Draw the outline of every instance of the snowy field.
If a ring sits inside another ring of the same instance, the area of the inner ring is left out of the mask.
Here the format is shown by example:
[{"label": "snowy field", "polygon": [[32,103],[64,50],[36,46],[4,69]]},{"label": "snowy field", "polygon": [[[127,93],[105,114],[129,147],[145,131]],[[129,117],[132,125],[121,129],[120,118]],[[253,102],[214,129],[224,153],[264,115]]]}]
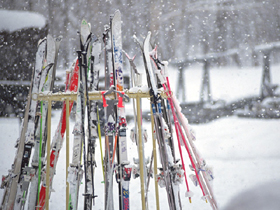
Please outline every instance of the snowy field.
[{"label": "snowy field", "polygon": [[[206,124],[194,125],[197,139],[195,144],[209,166],[212,166],[214,174],[213,188],[220,209],[255,209],[280,209],[280,203],[280,151],[280,120],[268,120],[239,118],[233,117],[223,118]],[[234,68],[226,68],[224,69],[210,69],[210,76],[213,99],[223,99],[228,102],[244,97],[260,95],[261,68],[238,69]],[[15,154],[14,144],[20,133],[19,119],[14,118],[0,118],[0,126],[1,140],[0,158],[1,164],[0,175],[6,175],[12,164]],[[53,185],[54,192],[52,193],[50,201],[50,209],[65,209],[65,156],[66,152],[64,143],[59,159]],[[185,72],[186,79],[187,101],[198,101],[202,72],[201,67],[197,66]],[[202,193],[199,188],[195,188],[193,184],[189,183],[190,188],[194,193],[191,205],[185,196],[186,188],[184,184],[180,185],[180,189],[183,209],[210,210],[211,205],[201,200]],[[98,196],[95,200],[95,209],[104,209],[104,188],[100,156],[99,143],[97,143],[96,159],[97,163],[95,182],[95,192]],[[130,187],[130,209],[135,210],[141,209],[140,178],[131,180]],[[151,179],[149,195],[149,209],[156,209],[154,190],[154,179]],[[272,66],[272,83],[280,85],[280,66]],[[133,157],[137,157],[136,145],[128,140],[128,155],[131,163],[133,163]],[[164,210],[168,208],[166,193],[165,189],[160,189],[160,209]],[[57,126],[61,110],[52,111],[52,134]],[[145,145],[145,156],[151,156],[152,147],[151,134],[149,140]],[[118,209],[117,186],[114,181],[114,195],[115,209]],[[144,122],[145,129],[151,130],[150,122]],[[171,82],[174,90],[177,78],[172,78]],[[82,194],[79,201],[79,210],[83,205]],[[128,126],[127,136],[129,136],[132,125],[131,122]],[[188,166],[187,153],[183,153],[185,162]],[[149,102],[143,100],[144,109]],[[0,193],[1,200],[4,193],[1,188]],[[70,132],[75,122],[71,121]],[[176,70],[172,70],[173,75],[177,75]],[[83,192],[83,184],[80,191]],[[177,159],[180,153],[177,152]]]}]

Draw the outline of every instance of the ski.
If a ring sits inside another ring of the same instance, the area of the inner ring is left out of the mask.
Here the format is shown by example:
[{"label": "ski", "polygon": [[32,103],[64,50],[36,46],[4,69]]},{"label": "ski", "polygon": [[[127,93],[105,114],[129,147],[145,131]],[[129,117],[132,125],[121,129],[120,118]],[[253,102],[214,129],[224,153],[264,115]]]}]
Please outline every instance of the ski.
[{"label": "ski", "polygon": [[[37,101],[32,100],[31,103],[31,108],[29,114],[29,118],[28,129],[26,135],[26,140],[24,150],[24,155],[22,159],[22,170],[23,172],[21,176],[21,180],[19,181],[15,204],[14,209],[24,209],[28,192],[29,184],[31,180],[34,176],[36,171],[35,168],[29,166],[29,163],[33,146],[34,146],[35,143],[35,148],[37,147],[36,142],[34,142],[34,132],[36,127],[38,127],[38,116],[36,116],[36,114],[38,103]],[[41,75],[40,80],[37,81],[36,89],[35,90],[33,86],[33,92],[37,93],[41,92],[40,87],[43,79],[45,79],[47,74],[44,74],[44,72],[52,72],[53,62],[48,63],[46,59],[51,54],[47,52],[53,50],[53,41],[52,37],[48,34],[46,41],[46,46],[45,57],[47,57],[43,59],[43,66],[41,70],[40,75]]]},{"label": "ski", "polygon": [[[199,185],[202,191],[204,200],[209,200],[211,205],[214,210],[217,209],[217,204],[214,197],[209,180],[211,181],[213,178],[211,170],[207,167],[204,160],[200,156],[193,142],[195,138],[193,134],[189,128],[188,122],[181,112],[181,109],[178,104],[177,100],[171,92],[169,81],[167,68],[168,62],[161,62],[157,59],[156,50],[151,57],[153,61],[157,67],[157,75],[160,82],[164,89],[168,95],[168,100],[170,104],[175,126],[176,133],[178,141],[178,145],[183,166],[182,165],[184,172],[185,176],[185,180],[187,188],[186,197],[189,197],[191,203],[191,197],[193,194],[189,189],[186,174],[182,153],[181,146],[181,141],[182,141],[186,149],[190,159],[191,163],[191,168],[196,174],[190,176],[191,180],[195,183],[196,186]],[[180,123],[182,124],[187,138],[185,136],[182,130]],[[164,70],[161,69],[160,65],[164,66]],[[179,117],[178,120],[177,113]],[[202,173],[198,172],[202,171]]]},{"label": "ski", "polygon": [[[85,191],[84,195],[85,197],[84,201],[86,202],[88,195],[87,189],[88,184],[87,175],[86,176],[87,170],[86,147],[86,141],[84,125],[85,115],[85,91],[86,81],[85,74],[87,70],[87,55],[89,47],[91,41],[91,37],[90,26],[84,18],[81,23],[81,30],[78,34],[80,39],[80,50],[77,51],[78,57],[79,74],[78,85],[77,99],[76,110],[76,120],[73,132],[74,136],[73,151],[72,162],[68,170],[69,174],[68,179],[70,185],[69,206],[72,209],[78,209],[78,199],[80,183],[82,179],[83,171],[81,163],[82,153],[83,150],[85,181]],[[86,205],[84,203],[84,209],[86,209]]]},{"label": "ski", "polygon": [[[168,144],[167,144],[171,150],[172,155],[173,159],[173,163],[175,164],[177,160],[176,161],[175,153],[172,128],[171,121],[171,110],[168,101],[169,100],[163,99],[161,104],[162,108],[163,118],[167,125],[169,130],[170,135],[168,139]],[[161,68],[160,66],[161,62],[159,60],[157,56],[157,46],[155,46],[153,50],[149,53],[153,65],[152,66],[153,71],[154,73],[157,77],[157,84],[158,89],[162,88],[162,80],[159,73],[161,72]]]},{"label": "ski", "polygon": [[[176,209],[181,209],[181,200],[179,194],[179,184],[183,182],[182,178],[184,174],[187,191],[186,196],[189,197],[189,201],[191,202],[191,198],[192,194],[189,189],[185,169],[184,161],[181,148],[179,145],[179,148],[182,165],[178,165],[177,162],[180,160],[176,160],[174,151],[174,144],[173,139],[174,139],[172,135],[170,135],[167,145],[169,151],[169,156],[173,156],[173,163],[172,170],[173,178],[172,182],[174,193],[175,202],[177,206]],[[150,51],[150,55],[153,65],[155,74],[157,75],[158,79],[158,87],[161,88],[162,86],[165,88],[164,84],[165,80],[163,76],[162,75],[163,70],[162,70],[160,65],[163,65],[159,60],[157,57],[157,47],[155,47],[151,53]],[[170,103],[173,109],[173,105],[170,101],[169,97],[168,100],[163,100],[166,102],[164,103],[162,103],[163,107],[164,112],[165,111],[164,117],[166,124],[167,122],[166,130],[169,130],[169,133],[172,134],[171,113]],[[174,116],[174,112],[172,112],[174,121],[175,123],[175,129],[177,137],[178,143],[180,146],[180,141],[181,137],[178,132],[178,124],[176,116]],[[166,103],[167,108],[166,106],[165,108],[165,103]]]},{"label": "ski", "polygon": [[[93,205],[95,204],[94,200],[97,195],[95,195],[94,176],[94,168],[96,167],[95,156],[95,145],[97,137],[98,132],[97,125],[97,106],[96,101],[89,101],[88,90],[88,85],[87,81],[85,87],[86,97],[86,101],[88,121],[88,139],[87,160],[86,162],[87,166],[86,177],[87,181],[84,205],[84,209],[91,210]],[[89,64],[88,69],[84,68],[85,72],[84,72],[86,80],[89,80],[89,72],[91,77],[91,82],[90,80],[91,85],[90,90],[98,90],[99,70],[99,58],[101,48],[101,44],[94,35],[92,38],[92,45],[90,46],[91,54],[89,57],[90,58],[88,62]],[[97,69],[92,69],[95,67]]]},{"label": "ski", "polygon": [[[52,182],[54,177],[56,167],[59,155],[59,153],[62,147],[64,136],[66,129],[66,104],[64,101],[63,105],[59,123],[55,132],[55,134],[53,138],[52,143],[50,154],[50,186],[52,186]],[[43,169],[42,174],[40,189],[38,193],[38,197],[37,206],[36,206],[39,210],[44,209],[45,205],[46,193],[46,184],[45,169]],[[71,68],[72,69],[71,73],[70,80],[67,90],[73,92],[71,91],[75,92],[77,91],[78,75],[79,68],[78,66],[78,62],[74,62]],[[70,100],[69,107],[69,111],[70,113],[74,102]]]},{"label": "ski", "polygon": [[[39,195],[40,185],[42,173],[42,158],[44,158],[45,147],[47,138],[46,134],[47,116],[48,102],[41,101],[40,106],[40,123],[37,127],[35,135],[36,140],[35,145],[35,150],[33,156],[32,162],[32,166],[35,169],[36,173],[31,182],[31,193],[29,197],[29,205],[30,203],[29,209],[32,209],[37,203],[37,199],[39,199]],[[50,70],[46,70],[42,73],[43,77],[41,77],[40,87],[39,88],[40,92],[46,92],[53,91],[55,75],[56,71],[56,65],[59,47],[61,41],[61,37],[54,39],[52,36],[48,35],[47,40],[48,40],[47,47],[47,51],[46,64],[48,67],[51,63],[53,65]]]},{"label": "ski", "polygon": [[[30,181],[30,184],[30,193],[28,203],[28,209],[34,209],[36,204],[36,198],[38,198],[37,193],[39,189],[41,174],[41,170],[42,162],[41,164],[42,151],[44,148],[44,144],[42,143],[46,141],[46,129],[47,103],[41,102],[40,105],[40,110],[38,118],[38,123],[35,130],[35,140],[34,151],[31,165],[30,169],[34,172],[31,179],[29,182],[25,183],[28,187]],[[51,35],[47,35],[47,56],[45,62],[46,62],[44,70],[42,73],[42,75],[39,88],[39,92],[46,91],[52,91],[54,85],[54,81],[56,69],[56,65],[58,53],[59,46],[62,38],[60,37],[54,39]]]},{"label": "ski", "polygon": [[165,131],[165,125],[162,118],[162,113],[161,102],[162,100],[157,88],[156,83],[155,76],[152,71],[152,67],[151,65],[149,52],[150,40],[151,33],[149,31],[148,34],[144,41],[143,48],[141,48],[141,44],[138,42],[142,51],[144,61],[144,65],[146,73],[148,85],[150,89],[151,103],[154,121],[156,138],[158,143],[161,161],[162,167],[162,171],[160,175],[163,181],[163,185],[159,185],[166,188],[169,207],[171,209],[177,209],[177,204],[175,200],[174,193],[171,176],[171,167],[173,164],[169,157],[168,152],[166,141],[169,133]]},{"label": "ski", "polygon": [[[105,139],[105,158],[104,162],[105,180],[105,200],[104,205],[105,203],[104,209],[108,209],[113,210],[114,208],[113,193],[113,186],[111,183],[111,189],[109,189],[110,183],[114,182],[110,172],[114,166],[114,163],[112,162],[114,142],[115,137],[116,133],[116,119],[115,104],[115,100],[108,100],[105,105],[103,102],[105,123],[104,127]],[[104,47],[104,54],[105,72],[105,89],[107,90],[114,89],[115,82],[115,76],[113,72],[112,54],[111,33],[109,25],[105,25],[103,37]],[[110,26],[111,24],[111,18],[110,16]],[[105,91],[102,96],[104,97]]]},{"label": "ski", "polygon": [[[185,181],[186,185],[187,191],[185,195],[190,198],[189,199],[189,200],[191,204],[191,198],[193,194],[189,189],[189,187],[187,179],[185,167],[184,160],[181,147],[181,138],[183,138],[185,137],[180,135],[182,135],[182,132],[179,132],[179,130],[181,131],[180,125],[177,118],[176,113],[175,114],[173,103],[169,97],[167,101],[167,104],[168,112],[172,111],[172,115],[173,117],[176,134],[178,142],[179,151],[182,164],[182,168],[184,172]],[[160,62],[157,57],[157,54],[156,47],[151,54],[151,58],[153,61],[156,67],[156,75],[157,73],[159,83],[163,86],[165,91],[166,91],[166,88],[164,84],[166,83],[167,70],[167,66],[168,62]],[[164,70],[161,69],[160,65],[163,65]],[[170,124],[169,128],[172,128],[171,123]],[[170,90],[168,93],[171,94]],[[174,149],[174,145],[173,143],[173,147]],[[170,116],[169,119],[171,118]]]},{"label": "ski", "polygon": [[[32,166],[36,169],[36,173],[31,182],[31,193],[29,197],[29,204],[28,208],[33,210],[36,205],[39,198],[41,178],[43,173],[42,170],[43,161],[45,156],[45,149],[47,138],[47,122],[48,102],[41,101],[40,106],[40,121],[37,127],[35,135],[36,140],[35,145],[35,150],[32,161]],[[48,92],[53,91],[55,75],[56,71],[56,65],[59,47],[61,41],[61,37],[54,39],[48,34],[47,58],[45,63],[53,63],[53,67],[48,71],[43,72],[44,77],[41,78],[39,90],[42,92]]]},{"label": "ski", "polygon": [[[81,24],[80,43],[80,51],[77,51],[79,60],[80,70],[79,91],[79,95],[81,103],[81,127],[82,139],[83,151],[84,169],[85,175],[84,173],[85,183],[85,190],[83,195],[84,197],[84,208],[85,210],[92,207],[92,200],[95,196],[96,195],[91,195],[89,191],[91,187],[92,186],[89,186],[90,183],[88,177],[88,167],[86,153],[87,153],[86,148],[86,136],[84,123],[85,121],[85,115],[86,117],[85,111],[87,108],[88,117],[89,121],[90,119],[89,113],[91,108],[88,99],[87,75],[88,67],[87,68],[88,63],[88,59],[87,55],[92,53],[88,52],[92,49],[89,47],[92,40],[92,36],[90,24],[84,19],[83,19]],[[89,134],[89,137],[91,137],[91,129],[88,130]],[[90,138],[89,147],[92,143]],[[89,168],[90,169],[92,173],[94,169]],[[85,92],[87,97],[86,99],[85,97]],[[85,107],[85,103],[86,105],[88,107]],[[87,124],[90,126],[90,123]]]},{"label": "ski", "polygon": [[[73,131],[74,136],[72,156],[72,160],[68,169],[68,180],[67,180],[69,184],[69,208],[74,210],[78,208],[78,201],[79,187],[82,179],[83,173],[82,166],[81,166],[82,144],[81,119],[81,105],[80,92],[78,91],[77,94],[76,108],[75,123]],[[78,89],[79,90],[80,82],[80,68],[79,59],[77,59],[75,66],[75,71],[77,74],[77,91]]]},{"label": "ski", "polygon": [[[87,174],[88,184],[88,192],[90,193],[89,200],[87,207],[87,209],[92,209],[92,205],[95,205],[95,201],[94,198],[98,196],[95,195],[94,174],[94,168],[96,167],[95,156],[96,144],[96,140],[98,137],[99,130],[98,132],[98,105],[96,101],[89,101],[88,96],[88,91],[86,90],[87,103],[88,107],[88,124],[89,128],[87,129],[91,132],[88,132],[88,146],[87,161],[88,167],[87,165],[88,170]],[[100,63],[101,47],[101,43],[97,38],[93,38],[92,49],[90,64],[90,91],[97,91],[98,89],[99,79]],[[90,203],[92,199],[92,204]]]},{"label": "ski", "polygon": [[[118,163],[120,180],[119,185],[119,190],[121,193],[120,204],[120,208],[124,210],[129,210],[129,182],[130,180],[132,167],[128,164],[127,150],[126,127],[127,126],[125,112],[125,108],[123,104],[118,103],[117,114],[118,112],[118,124],[119,122],[118,129]],[[113,70],[115,75],[116,87],[117,92],[123,92],[124,88],[123,71],[123,64],[122,47],[121,18],[121,14],[118,9],[115,13],[111,23],[112,37],[112,42],[111,40],[113,51]],[[118,97],[122,97],[119,95],[118,93]]]}]

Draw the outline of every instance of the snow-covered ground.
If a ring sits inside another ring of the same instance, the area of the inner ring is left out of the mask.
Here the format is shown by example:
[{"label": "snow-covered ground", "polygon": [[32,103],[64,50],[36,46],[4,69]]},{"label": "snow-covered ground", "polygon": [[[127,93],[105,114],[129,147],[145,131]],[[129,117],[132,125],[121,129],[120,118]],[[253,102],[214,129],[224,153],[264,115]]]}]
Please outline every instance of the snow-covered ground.
[{"label": "snow-covered ground", "polygon": [[[207,124],[193,125],[197,139],[195,144],[209,166],[213,167],[214,175],[213,188],[220,209],[279,209],[280,167],[280,143],[279,120],[267,120],[238,118],[234,116],[213,121]],[[252,68],[246,69],[227,68],[225,69],[211,69],[210,75],[212,94],[214,99],[223,99],[228,102],[243,97],[260,95],[261,69]],[[18,118],[0,118],[0,125],[1,140],[0,157],[1,164],[0,174],[6,175],[12,164],[15,154],[14,145],[20,131]],[[57,166],[57,171],[53,185],[55,191],[51,194],[50,209],[65,209],[65,143],[64,143]],[[198,101],[202,72],[200,67],[188,69],[185,74],[186,79],[187,101]],[[189,182],[190,188],[194,193],[191,204],[184,196],[186,189],[185,185],[180,185],[180,189],[183,209],[195,209],[202,210],[211,209],[210,204],[201,200],[201,191]],[[95,193],[99,196],[95,199],[96,203],[95,209],[104,209],[104,188],[100,157],[100,152],[97,148],[96,157],[97,165],[95,183]],[[136,210],[141,209],[140,178],[131,180],[130,187],[130,208]],[[155,210],[154,179],[151,180],[149,195],[149,208]],[[132,163],[137,154],[136,146],[129,139],[128,144],[128,156]],[[279,66],[272,66],[272,82],[280,85],[280,75]],[[165,189],[160,189],[160,210],[168,209]],[[57,126],[61,110],[55,110],[52,116],[52,134]],[[146,156],[151,156],[152,145],[150,132],[149,140],[145,145]],[[118,205],[117,194],[117,186],[114,182],[114,199],[116,210]],[[78,209],[82,209],[83,203],[82,195],[80,197]],[[172,87],[176,86],[176,77],[171,77]],[[144,122],[144,126],[150,131],[150,122]],[[184,153],[185,163],[189,164],[186,153]],[[131,122],[128,126],[127,137],[132,126]],[[149,102],[143,101],[143,108]],[[173,69],[171,75],[177,75]],[[4,191],[0,190],[1,199]],[[71,120],[71,126],[75,123]],[[177,152],[177,159],[180,154]],[[99,142],[96,147],[99,148]],[[81,189],[83,193],[83,184]]]}]

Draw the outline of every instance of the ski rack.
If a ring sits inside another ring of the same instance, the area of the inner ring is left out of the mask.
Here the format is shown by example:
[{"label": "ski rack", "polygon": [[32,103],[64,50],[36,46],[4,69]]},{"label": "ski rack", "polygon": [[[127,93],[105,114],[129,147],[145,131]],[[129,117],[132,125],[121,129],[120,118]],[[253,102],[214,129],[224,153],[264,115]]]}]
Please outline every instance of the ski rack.
[{"label": "ski rack", "polygon": [[[50,187],[50,178],[49,180],[50,172],[50,161],[51,139],[51,110],[52,106],[51,105],[53,101],[66,101],[66,210],[70,209],[69,208],[69,183],[67,182],[68,176],[68,169],[70,165],[69,160],[70,149],[69,144],[69,101],[77,101],[77,92],[59,92],[55,93],[49,92],[42,92],[38,94],[36,93],[32,94],[32,100],[39,101],[48,101],[47,132],[47,142],[46,146],[47,151],[46,178],[46,195],[49,195]],[[125,90],[124,93],[130,98],[135,98],[137,107],[137,115],[140,116],[140,98],[151,98],[150,93],[149,95],[149,90],[145,91],[139,90],[137,91],[129,92],[129,90]],[[141,191],[142,210],[146,209],[145,195],[144,176],[143,172],[144,164],[143,159],[142,152],[140,152],[140,164],[139,162],[140,169]],[[103,95],[104,91],[92,91],[88,93],[89,100],[103,100],[105,96],[107,100],[108,99],[114,99],[115,93],[113,92],[109,94]],[[170,92],[167,92],[159,88],[158,92],[161,96],[163,98],[167,99]],[[139,140],[140,151],[143,151],[142,144],[142,137],[140,133],[138,134]],[[50,196],[46,196],[45,207],[46,210],[49,210],[49,200]],[[137,124],[139,131],[141,128],[141,123],[139,119]]]},{"label": "ski rack", "polygon": [[[69,99],[69,101],[76,101],[77,99],[77,93],[75,92],[60,92],[54,93],[48,92],[36,94],[32,94],[32,100],[43,101],[50,101],[48,100],[55,101],[66,101],[66,99]],[[150,98],[150,96],[149,91],[143,91],[139,89],[137,92],[133,91],[133,92],[128,91],[130,90],[125,90],[124,92],[129,98],[133,98],[137,99],[138,97],[141,98]],[[107,92],[103,90],[99,90],[101,91],[91,91],[88,93],[89,97],[89,100],[102,100],[102,93]],[[163,98],[165,99],[169,98],[166,96],[170,93],[167,91],[160,89],[158,91]],[[109,99],[116,99],[114,98],[115,96],[113,91],[112,93],[108,94],[106,94],[106,98]]]}]

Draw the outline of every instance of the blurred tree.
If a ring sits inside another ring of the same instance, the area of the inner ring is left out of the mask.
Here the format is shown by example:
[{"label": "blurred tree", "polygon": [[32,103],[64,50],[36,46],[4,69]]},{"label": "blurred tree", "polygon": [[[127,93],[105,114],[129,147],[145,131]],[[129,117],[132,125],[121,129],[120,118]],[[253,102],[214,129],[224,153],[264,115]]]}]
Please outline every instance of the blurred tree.
[{"label": "blurred tree", "polygon": [[[75,51],[78,45],[77,38],[77,30],[79,30],[81,20],[85,18],[91,23],[93,33],[99,37],[102,37],[104,25],[109,23],[109,17],[117,8],[122,12],[123,28],[123,46],[126,51],[135,51],[135,45],[132,38],[133,34],[137,34],[138,37],[145,36],[148,30],[152,31],[152,42],[159,45],[159,51],[164,59],[182,59],[188,56],[194,56],[214,52],[223,52],[235,48],[241,48],[244,50],[240,54],[238,59],[244,65],[259,65],[256,59],[260,56],[250,50],[253,46],[266,43],[280,41],[280,0],[254,0],[250,1],[236,0],[145,0],[141,1],[123,0],[109,1],[97,0],[18,0],[2,0],[0,3],[1,8],[15,10],[29,10],[39,12],[48,18],[49,26],[49,32],[55,36],[62,35],[64,38],[61,47],[60,56],[62,56],[61,66],[66,67],[70,65],[68,62],[73,60],[76,55]],[[230,65],[234,59],[223,59],[219,61],[218,65]],[[279,62],[278,53],[274,54],[273,62]]]}]

